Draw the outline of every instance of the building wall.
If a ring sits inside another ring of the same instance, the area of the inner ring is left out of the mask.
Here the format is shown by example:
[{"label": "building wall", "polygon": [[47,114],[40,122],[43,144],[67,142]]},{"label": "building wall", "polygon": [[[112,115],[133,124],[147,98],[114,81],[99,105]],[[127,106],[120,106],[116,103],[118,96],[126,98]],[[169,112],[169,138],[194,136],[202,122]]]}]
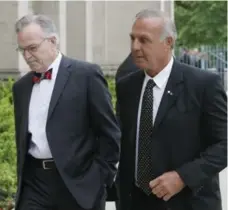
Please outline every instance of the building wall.
[{"label": "building wall", "polygon": [[66,30],[67,36],[67,54],[75,58],[91,61],[103,66],[118,66],[128,54],[130,50],[130,42],[129,35],[134,18],[137,12],[145,8],[161,9],[161,6],[171,18],[172,11],[172,1],[131,1],[133,2],[125,1],[94,1],[92,2],[67,2],[67,26]]},{"label": "building wall", "polygon": [[58,31],[60,30],[59,21],[59,1],[32,1],[31,3],[31,7],[33,11],[33,13],[37,14],[41,14],[48,15],[55,23],[58,30]]},{"label": "building wall", "polygon": [[19,71],[23,74],[30,70],[27,65],[23,60],[22,56],[15,51],[16,46],[16,37],[14,31],[14,25],[16,20],[26,14],[31,13],[39,13],[49,15],[54,21],[60,33],[60,50],[65,54],[71,57],[83,60],[94,62],[100,65],[105,69],[116,67],[123,61],[130,51],[130,40],[129,35],[134,18],[137,12],[145,8],[161,9],[166,11],[171,17],[172,13],[172,1],[164,1],[159,1],[100,1],[27,1],[0,1],[0,31],[3,37],[0,41],[1,46],[0,51],[1,56],[0,57],[0,74],[4,71]]},{"label": "building wall", "polygon": [[[129,34],[131,31],[132,24],[135,16],[140,10],[145,8],[149,8],[160,9],[160,1],[142,1],[124,2],[118,1],[116,2],[112,1],[104,3],[106,4],[105,11],[106,15],[103,19],[105,26],[104,36],[106,37],[105,42],[102,43],[102,48],[105,49],[105,55],[99,60],[94,59],[94,62],[98,62],[98,63],[107,65],[111,64],[113,65],[117,65],[129,54],[130,50],[130,41]],[[97,26],[96,21],[93,25],[94,32],[98,31],[97,30]],[[95,35],[93,41],[94,45],[97,41]],[[97,14],[95,10],[94,19],[95,21]],[[96,53],[96,49],[92,48],[95,55]],[[94,2],[94,4],[99,4],[99,2]]]},{"label": "building wall", "polygon": [[86,50],[86,30],[85,32],[86,26],[86,22],[85,11],[86,3],[82,1],[70,1],[66,3],[66,15],[67,13],[66,22],[66,51],[68,56],[82,60],[86,60],[85,56]]},{"label": "building wall", "polygon": [[1,35],[0,44],[0,70],[2,74],[6,75],[6,71],[9,75],[17,70],[18,62],[18,54],[16,51],[16,46],[17,48],[16,41],[16,37],[14,31],[14,22],[17,17],[18,4],[17,1],[0,1],[0,31]]}]

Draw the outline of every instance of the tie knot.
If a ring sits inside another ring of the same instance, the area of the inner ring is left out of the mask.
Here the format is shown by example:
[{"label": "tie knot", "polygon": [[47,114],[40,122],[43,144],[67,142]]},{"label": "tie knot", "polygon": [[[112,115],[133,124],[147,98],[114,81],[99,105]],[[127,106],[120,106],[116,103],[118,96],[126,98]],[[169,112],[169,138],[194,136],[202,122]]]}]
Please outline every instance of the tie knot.
[{"label": "tie knot", "polygon": [[33,79],[33,83],[39,83],[41,80],[46,79],[50,80],[52,77],[52,69],[50,69],[44,73],[40,73],[34,72]]},{"label": "tie knot", "polygon": [[153,79],[151,79],[147,82],[147,86],[149,89],[153,89],[154,85],[155,87],[156,85]]}]

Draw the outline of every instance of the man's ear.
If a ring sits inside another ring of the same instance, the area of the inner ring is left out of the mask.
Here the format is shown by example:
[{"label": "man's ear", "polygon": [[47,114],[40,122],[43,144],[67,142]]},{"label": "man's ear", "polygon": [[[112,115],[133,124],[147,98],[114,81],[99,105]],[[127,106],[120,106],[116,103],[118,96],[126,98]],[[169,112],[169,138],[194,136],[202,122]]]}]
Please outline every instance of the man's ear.
[{"label": "man's ear", "polygon": [[54,35],[53,37],[49,37],[51,38],[49,39],[52,44],[56,45],[57,43],[56,37]]},{"label": "man's ear", "polygon": [[173,47],[174,43],[174,41],[172,37],[168,37],[165,39],[165,43],[167,47],[171,49]]}]

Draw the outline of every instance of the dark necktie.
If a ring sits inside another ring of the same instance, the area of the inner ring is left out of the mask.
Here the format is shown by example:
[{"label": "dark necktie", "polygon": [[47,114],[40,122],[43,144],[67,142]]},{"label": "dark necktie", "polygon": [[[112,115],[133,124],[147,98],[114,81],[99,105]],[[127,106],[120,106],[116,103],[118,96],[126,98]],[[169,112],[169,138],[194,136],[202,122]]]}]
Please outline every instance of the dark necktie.
[{"label": "dark necktie", "polygon": [[152,168],[152,141],[151,137],[153,128],[153,88],[155,85],[154,81],[150,79],[147,84],[144,92],[141,109],[140,125],[139,129],[138,146],[138,152],[137,173],[137,183],[140,188],[148,195],[151,194],[151,190],[149,187],[149,182],[154,178]]},{"label": "dark necktie", "polygon": [[32,78],[33,83],[39,83],[41,80],[46,79],[51,80],[52,76],[52,69],[50,69],[44,73],[40,73],[34,72],[34,74]]}]

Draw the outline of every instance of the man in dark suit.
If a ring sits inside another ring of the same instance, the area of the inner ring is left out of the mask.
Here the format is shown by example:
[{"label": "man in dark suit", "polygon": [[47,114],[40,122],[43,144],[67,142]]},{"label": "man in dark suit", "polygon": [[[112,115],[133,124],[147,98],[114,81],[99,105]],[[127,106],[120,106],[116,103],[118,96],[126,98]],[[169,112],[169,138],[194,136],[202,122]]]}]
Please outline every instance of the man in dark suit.
[{"label": "man in dark suit", "polygon": [[131,35],[131,46],[133,59],[140,69],[144,69],[120,80],[117,84],[117,95],[122,132],[121,145],[121,154],[119,168],[120,192],[120,210],[221,210],[221,199],[218,176],[220,171],[226,167],[227,163],[227,98],[219,76],[176,61],[172,56],[172,50],[176,37],[175,25],[170,19],[166,18],[162,12],[150,10],[143,10],[136,15],[136,19],[133,25]]},{"label": "man in dark suit", "polygon": [[105,210],[106,186],[112,185],[116,171],[116,165],[119,159],[119,147],[120,131],[111,104],[111,97],[108,91],[107,84],[98,66],[69,58],[61,54],[57,49],[58,37],[55,26],[48,17],[41,15],[28,15],[17,21],[16,26],[18,45],[18,50],[22,52],[24,58],[32,71],[27,74],[14,84],[13,90],[15,113],[16,137],[18,168],[18,190],[16,202],[16,210],[82,210],[86,209]]}]

